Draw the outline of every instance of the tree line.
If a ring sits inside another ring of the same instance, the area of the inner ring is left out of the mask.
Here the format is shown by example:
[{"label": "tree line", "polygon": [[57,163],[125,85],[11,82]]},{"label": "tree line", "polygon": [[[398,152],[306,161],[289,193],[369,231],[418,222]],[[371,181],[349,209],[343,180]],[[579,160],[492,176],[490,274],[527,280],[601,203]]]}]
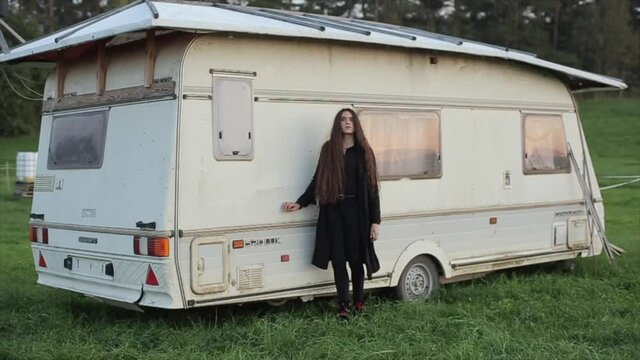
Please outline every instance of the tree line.
[{"label": "tree line", "polygon": [[[230,0],[222,2],[251,6],[291,10],[371,20],[406,26],[535,53],[538,57],[569,66],[624,79],[631,87],[640,85],[640,0],[337,0]],[[52,67],[14,66],[2,65],[0,69],[0,135],[13,135],[37,132],[39,127],[41,94],[45,78]],[[128,4],[130,0],[9,0],[9,13],[6,21],[27,40],[39,37],[101,13]],[[18,44],[5,31],[5,36],[12,47]]]}]

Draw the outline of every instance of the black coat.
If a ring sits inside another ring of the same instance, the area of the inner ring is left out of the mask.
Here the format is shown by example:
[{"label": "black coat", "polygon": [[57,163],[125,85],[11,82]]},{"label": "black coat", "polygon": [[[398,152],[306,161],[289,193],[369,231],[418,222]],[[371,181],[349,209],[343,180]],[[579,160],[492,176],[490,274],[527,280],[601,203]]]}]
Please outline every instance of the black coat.
[{"label": "black coat", "polygon": [[[368,279],[371,279],[373,273],[377,272],[380,268],[380,264],[376,255],[373,243],[370,239],[370,232],[372,224],[381,222],[380,213],[380,204],[377,185],[373,191],[368,183],[368,179],[366,175],[366,169],[364,151],[357,147],[359,156],[357,158],[357,180],[358,188],[357,197],[359,213],[358,216],[359,221],[358,228],[360,237],[359,240],[359,248],[363,264],[366,266]],[[316,238],[312,264],[322,269],[327,269],[331,256],[330,238],[331,234],[329,219],[333,216],[329,212],[336,211],[335,207],[330,206],[326,204],[320,204],[319,209],[319,213],[316,230]],[[316,199],[315,194],[317,169],[311,182],[305,191],[296,201],[301,207],[305,207],[311,204],[316,204]]]}]

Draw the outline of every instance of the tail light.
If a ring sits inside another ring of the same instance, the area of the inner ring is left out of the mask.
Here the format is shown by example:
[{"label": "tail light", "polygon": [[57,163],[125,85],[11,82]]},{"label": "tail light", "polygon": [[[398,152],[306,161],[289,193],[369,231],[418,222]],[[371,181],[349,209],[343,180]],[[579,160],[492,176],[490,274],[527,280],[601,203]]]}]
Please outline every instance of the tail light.
[{"label": "tail light", "polygon": [[137,255],[145,255],[159,257],[168,257],[170,253],[169,242],[169,238],[165,237],[153,237],[135,236],[133,244],[134,252]]},{"label": "tail light", "polygon": [[37,227],[31,226],[29,232],[29,237],[31,242],[37,243],[48,244],[49,239],[48,238],[48,228]]}]

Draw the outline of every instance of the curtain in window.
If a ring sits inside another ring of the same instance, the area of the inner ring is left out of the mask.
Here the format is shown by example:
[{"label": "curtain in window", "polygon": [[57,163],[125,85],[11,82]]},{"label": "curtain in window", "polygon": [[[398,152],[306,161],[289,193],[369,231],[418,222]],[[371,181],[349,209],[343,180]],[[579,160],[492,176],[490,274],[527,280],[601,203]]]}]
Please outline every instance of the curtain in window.
[{"label": "curtain in window", "polygon": [[525,170],[536,171],[547,171],[567,169],[568,167],[566,143],[562,119],[560,116],[538,115],[526,115],[524,121],[525,153]]},{"label": "curtain in window", "polygon": [[365,134],[375,153],[379,172],[382,177],[439,176],[440,172],[440,126],[438,114],[426,112],[374,111],[361,111],[360,116]]}]

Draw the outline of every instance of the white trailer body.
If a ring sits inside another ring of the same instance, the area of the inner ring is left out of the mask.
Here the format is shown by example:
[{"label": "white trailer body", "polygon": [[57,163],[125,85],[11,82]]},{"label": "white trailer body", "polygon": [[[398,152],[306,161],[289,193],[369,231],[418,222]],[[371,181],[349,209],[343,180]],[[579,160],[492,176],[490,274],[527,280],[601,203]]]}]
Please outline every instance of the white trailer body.
[{"label": "white trailer body", "polygon": [[[514,54],[518,62],[495,58],[495,48],[474,43],[460,52],[436,45],[413,47],[385,40],[387,26],[378,24],[379,38],[364,42],[339,33],[312,37],[304,26],[284,23],[278,31],[270,18],[260,27],[211,29],[206,26],[241,26],[228,19],[253,21],[260,16],[241,9],[155,2],[156,21],[145,3],[134,4],[113,15],[62,35],[75,52],[67,51],[46,84],[35,191],[32,212],[32,251],[40,284],[78,292],[123,306],[177,308],[328,295],[335,291],[332,274],[311,266],[317,208],[313,206],[292,214],[280,211],[282,201],[295,200],[308,184],[336,111],[351,106],[358,112],[380,162],[382,231],[376,246],[382,269],[364,284],[368,288],[393,287],[410,280],[403,272],[416,257],[426,257],[437,266],[439,283],[455,282],[504,268],[597,255],[603,249],[597,232],[590,227],[576,173],[586,174],[601,222],[604,210],[571,91],[599,87],[626,87],[621,81]],[[0,61],[51,61],[61,50],[43,39],[0,57]],[[569,163],[565,143],[570,143],[581,168],[576,170]],[[105,35],[104,30],[117,17],[128,24]],[[195,20],[180,23],[190,10]],[[184,31],[217,30],[207,35]],[[196,21],[208,11],[207,23]],[[325,25],[340,21],[326,16]]]}]

